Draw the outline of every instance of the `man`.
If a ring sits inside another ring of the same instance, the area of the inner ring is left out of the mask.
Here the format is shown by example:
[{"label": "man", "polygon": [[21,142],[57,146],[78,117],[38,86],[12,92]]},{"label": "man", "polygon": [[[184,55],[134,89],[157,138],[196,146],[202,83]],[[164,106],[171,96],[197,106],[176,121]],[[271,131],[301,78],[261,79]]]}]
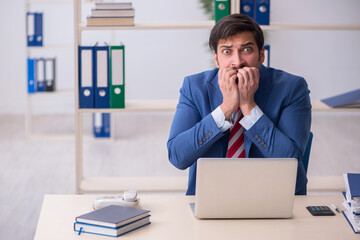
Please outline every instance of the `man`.
[{"label": "man", "polygon": [[167,146],[170,163],[181,170],[190,167],[187,195],[195,195],[196,171],[197,159],[201,157],[229,157],[236,158],[240,157],[263,158],[298,158],[297,183],[295,193],[305,195],[307,179],[302,161],[302,157],[308,140],[311,122],[311,106],[307,84],[303,78],[289,74],[283,71],[263,66],[264,56],[264,39],[262,30],[257,23],[247,16],[239,14],[235,14],[222,18],[212,29],[208,43],[214,52],[214,60],[216,69],[185,77],[183,85],[180,91],[180,98],[173,121]]}]

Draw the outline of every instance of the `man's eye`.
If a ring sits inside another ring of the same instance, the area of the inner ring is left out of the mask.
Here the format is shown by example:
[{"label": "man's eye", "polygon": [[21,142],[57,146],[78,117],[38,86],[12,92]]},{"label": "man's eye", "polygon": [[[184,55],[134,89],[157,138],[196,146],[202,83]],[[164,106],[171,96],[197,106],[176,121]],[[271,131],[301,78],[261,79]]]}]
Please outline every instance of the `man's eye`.
[{"label": "man's eye", "polygon": [[225,49],[221,52],[224,54],[229,54],[230,52],[230,50],[229,49]]},{"label": "man's eye", "polygon": [[252,50],[252,48],[248,47],[249,48],[245,48],[244,47],[243,52],[248,53],[250,53]]}]

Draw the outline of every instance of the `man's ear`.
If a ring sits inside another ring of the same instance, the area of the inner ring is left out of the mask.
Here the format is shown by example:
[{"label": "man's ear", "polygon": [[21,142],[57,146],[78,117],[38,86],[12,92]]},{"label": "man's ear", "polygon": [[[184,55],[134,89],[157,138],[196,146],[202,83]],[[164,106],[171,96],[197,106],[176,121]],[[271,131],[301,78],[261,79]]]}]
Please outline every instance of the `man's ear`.
[{"label": "man's ear", "polygon": [[265,58],[265,51],[264,46],[263,46],[259,53],[259,60],[261,64],[264,62]]},{"label": "man's ear", "polygon": [[219,68],[218,58],[216,53],[214,50],[214,62],[216,67]]}]

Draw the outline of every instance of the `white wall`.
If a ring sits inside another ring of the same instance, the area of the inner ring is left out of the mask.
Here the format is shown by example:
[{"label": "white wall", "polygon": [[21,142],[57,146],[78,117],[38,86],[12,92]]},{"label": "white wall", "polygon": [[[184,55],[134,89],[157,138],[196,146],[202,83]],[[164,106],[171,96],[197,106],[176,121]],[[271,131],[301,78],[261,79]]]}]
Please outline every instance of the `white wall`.
[{"label": "white wall", "polygon": [[[116,42],[121,41],[126,45],[126,99],[157,99],[176,98],[184,76],[212,68],[212,55],[209,51],[207,45],[209,30],[174,30],[168,31],[117,31],[113,36]],[[267,31],[266,39],[271,46],[271,65],[305,77],[309,85],[312,98],[317,99],[348,91],[360,87],[360,43],[360,31]],[[25,8],[23,0],[4,1],[0,0],[0,28],[2,33],[0,39],[0,109],[0,114],[16,113],[22,114],[25,108],[26,88]],[[301,1],[271,0],[271,22],[320,23],[360,23],[360,0],[305,0]],[[151,1],[133,0],[137,21],[164,21],[207,20],[197,0],[155,0]],[[32,4],[31,10],[44,11],[44,44],[58,44],[71,46],[73,39],[73,14],[71,1],[64,0],[67,4],[54,5]],[[35,56],[57,56],[57,83],[58,89],[74,88],[74,65],[72,47],[61,50],[32,50],[28,55]],[[73,97],[56,98],[46,100],[34,98],[35,104],[50,105],[43,111],[73,111]],[[97,41],[108,41],[112,39],[111,31],[92,31],[83,33],[83,44],[93,44]],[[83,11],[83,17],[89,14],[92,3],[85,3]]]}]

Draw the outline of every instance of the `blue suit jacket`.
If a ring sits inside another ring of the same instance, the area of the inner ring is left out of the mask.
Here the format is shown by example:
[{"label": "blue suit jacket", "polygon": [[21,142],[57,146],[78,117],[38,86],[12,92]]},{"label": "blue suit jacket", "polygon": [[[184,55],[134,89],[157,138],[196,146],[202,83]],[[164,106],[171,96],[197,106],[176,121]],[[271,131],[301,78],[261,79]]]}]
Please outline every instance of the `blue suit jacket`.
[{"label": "blue suit jacket", "polygon": [[[311,106],[307,84],[303,78],[275,69],[265,67],[261,64],[259,86],[255,96],[255,101],[264,114],[249,130],[245,131],[244,137],[246,157],[257,158],[284,158],[293,157],[299,160],[297,175],[296,194],[306,194],[306,188],[307,180],[302,160],[309,135],[311,122]],[[180,90],[180,96],[167,144],[169,161],[176,167],[180,169],[186,169],[190,166],[187,195],[195,195],[196,171],[197,159],[201,157],[226,157],[229,134],[229,130],[223,133],[219,129],[210,113],[221,104],[223,99],[218,83],[218,69],[215,69],[186,77]]]}]

